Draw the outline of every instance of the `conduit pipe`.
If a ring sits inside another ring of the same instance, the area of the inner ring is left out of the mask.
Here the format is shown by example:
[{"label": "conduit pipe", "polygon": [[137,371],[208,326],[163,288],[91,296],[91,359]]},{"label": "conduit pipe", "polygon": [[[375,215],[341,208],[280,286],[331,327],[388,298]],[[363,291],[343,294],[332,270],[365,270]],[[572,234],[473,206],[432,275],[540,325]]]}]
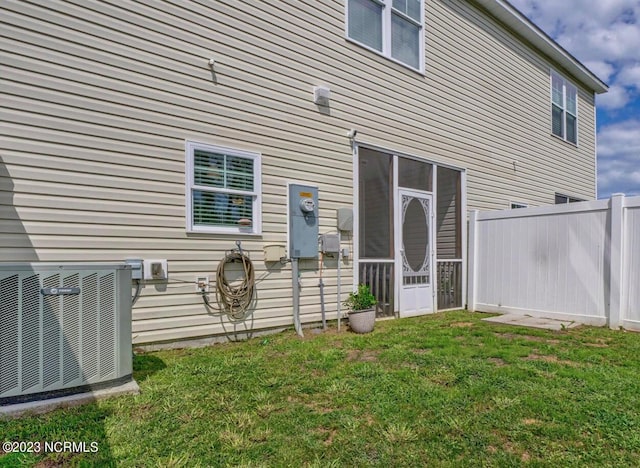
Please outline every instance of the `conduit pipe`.
[{"label": "conduit pipe", "polygon": [[293,300],[293,309],[294,327],[297,333],[300,337],[304,337],[301,324],[300,317],[300,312],[299,308],[300,304],[300,287],[299,262],[299,258],[291,258],[292,270],[292,278]]},{"label": "conduit pipe", "polygon": [[338,229],[338,250],[337,259],[338,263],[337,268],[337,315],[338,331],[340,331],[341,319],[341,262],[342,258],[341,247],[341,233]]},{"label": "conduit pipe", "polygon": [[320,256],[320,272],[319,283],[318,285],[320,289],[321,312],[322,322],[322,329],[326,331],[326,316],[324,296],[323,268],[323,261],[324,257],[321,251]]}]

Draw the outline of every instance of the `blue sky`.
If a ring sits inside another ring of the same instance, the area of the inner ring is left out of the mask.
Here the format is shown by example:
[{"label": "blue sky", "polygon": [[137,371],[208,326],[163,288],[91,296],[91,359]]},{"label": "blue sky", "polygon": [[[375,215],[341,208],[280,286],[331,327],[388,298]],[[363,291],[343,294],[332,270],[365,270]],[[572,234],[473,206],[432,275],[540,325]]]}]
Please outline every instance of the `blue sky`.
[{"label": "blue sky", "polygon": [[598,198],[605,198],[616,192],[640,196],[640,0],[509,0],[512,4],[611,87],[608,93],[597,97],[598,179]]}]

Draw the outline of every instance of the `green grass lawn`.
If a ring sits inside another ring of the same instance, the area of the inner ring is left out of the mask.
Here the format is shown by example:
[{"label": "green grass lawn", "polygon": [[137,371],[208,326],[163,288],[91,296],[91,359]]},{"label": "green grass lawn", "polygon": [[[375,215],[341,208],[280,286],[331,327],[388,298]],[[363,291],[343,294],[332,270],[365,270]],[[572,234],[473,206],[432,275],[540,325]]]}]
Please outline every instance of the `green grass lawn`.
[{"label": "green grass lawn", "polygon": [[98,442],[99,453],[71,454],[0,454],[0,465],[15,466],[274,466],[380,466],[384,467],[427,466],[640,466],[640,334],[585,327],[556,332],[483,323],[481,314],[450,312],[425,317],[377,322],[375,332],[363,336],[333,329],[301,339],[291,332],[205,348],[138,354],[134,360],[134,375],[141,388],[141,395],[118,397],[77,408],[54,411],[46,415],[0,423],[2,440]]}]

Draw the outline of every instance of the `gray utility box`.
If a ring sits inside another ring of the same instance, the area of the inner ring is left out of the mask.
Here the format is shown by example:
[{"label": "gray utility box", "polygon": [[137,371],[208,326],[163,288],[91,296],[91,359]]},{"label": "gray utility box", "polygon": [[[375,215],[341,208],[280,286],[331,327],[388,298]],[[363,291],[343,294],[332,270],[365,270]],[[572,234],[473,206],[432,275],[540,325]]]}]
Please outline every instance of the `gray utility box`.
[{"label": "gray utility box", "polygon": [[340,247],[339,236],[336,234],[323,234],[320,238],[321,250],[323,254],[327,254],[331,255],[339,253]]},{"label": "gray utility box", "polygon": [[353,231],[353,210],[350,208],[339,208],[337,211],[337,226],[340,231],[349,231],[349,232]]},{"label": "gray utility box", "polygon": [[319,232],[318,217],[318,191],[317,187],[298,184],[289,184],[289,253],[291,258],[318,258],[318,236]]},{"label": "gray utility box", "polygon": [[23,264],[0,264],[0,405],[45,399],[120,384],[131,380],[132,368],[131,307],[131,267],[125,264],[91,263],[68,264],[27,263]]}]

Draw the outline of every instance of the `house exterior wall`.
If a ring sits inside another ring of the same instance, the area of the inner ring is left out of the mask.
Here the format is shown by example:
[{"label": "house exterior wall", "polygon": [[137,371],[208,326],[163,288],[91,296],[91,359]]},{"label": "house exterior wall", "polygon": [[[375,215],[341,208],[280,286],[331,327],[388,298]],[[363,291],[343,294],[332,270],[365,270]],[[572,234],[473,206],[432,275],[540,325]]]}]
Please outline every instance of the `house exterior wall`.
[{"label": "house exterior wall", "polygon": [[[292,180],[313,183],[319,187],[320,233],[335,230],[335,209],[353,205],[352,149],[346,133],[354,127],[361,142],[467,169],[467,201],[470,209],[502,209],[513,199],[533,205],[553,203],[555,191],[586,199],[595,197],[595,134],[593,93],[579,84],[579,139],[577,147],[551,135],[549,69],[564,73],[470,1],[425,0],[425,71],[424,76],[345,40],[345,2],[333,0],[237,2],[78,1],[3,1],[0,56],[2,138],[0,152],[0,260],[8,262],[39,261],[113,261],[128,258],[166,258],[169,262],[169,284],[147,284],[133,312],[134,344],[219,334],[224,331],[219,318],[207,312],[193,286],[196,276],[213,275],[219,261],[239,238],[256,265],[258,301],[251,325],[255,329],[292,325],[291,267],[272,267],[263,262],[263,245],[287,243],[286,182]],[[185,228],[185,140],[257,152],[262,155],[262,235],[190,235]],[[301,311],[303,323],[320,319],[317,261],[304,261],[302,265]],[[323,272],[328,318],[335,318],[337,306],[337,264],[328,259]],[[312,100],[312,87],[320,85],[331,87],[330,107],[317,107]],[[352,261],[342,263],[342,294],[352,289]],[[216,61],[213,71],[207,64],[211,57]]]}]

